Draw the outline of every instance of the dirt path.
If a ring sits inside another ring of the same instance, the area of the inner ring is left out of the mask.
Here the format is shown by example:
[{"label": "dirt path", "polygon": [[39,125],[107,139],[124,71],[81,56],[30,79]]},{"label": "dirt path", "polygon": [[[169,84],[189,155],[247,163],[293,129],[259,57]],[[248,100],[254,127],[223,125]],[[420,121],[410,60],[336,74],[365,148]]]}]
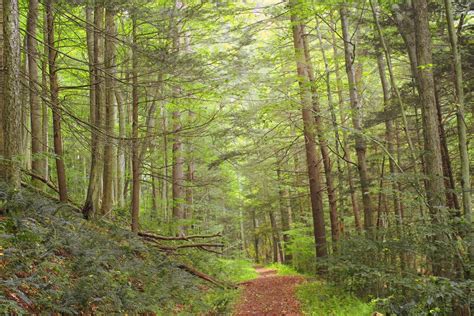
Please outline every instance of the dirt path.
[{"label": "dirt path", "polygon": [[240,301],[237,305],[234,316],[255,315],[265,315],[269,316],[278,315],[301,315],[299,303],[295,297],[295,286],[303,281],[303,278],[298,276],[280,276],[276,275],[276,271],[263,268],[255,268],[259,274],[259,278],[240,284],[245,287]]}]

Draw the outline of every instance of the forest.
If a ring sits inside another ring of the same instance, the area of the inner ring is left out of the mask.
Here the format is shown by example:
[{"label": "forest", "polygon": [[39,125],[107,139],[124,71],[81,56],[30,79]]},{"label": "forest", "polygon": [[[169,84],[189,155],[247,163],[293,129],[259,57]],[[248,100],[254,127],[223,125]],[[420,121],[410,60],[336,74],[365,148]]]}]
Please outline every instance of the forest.
[{"label": "forest", "polygon": [[472,315],[474,308],[473,156],[474,110],[474,3],[466,0],[1,0],[0,12],[0,313],[7,315],[39,314],[218,315]]}]

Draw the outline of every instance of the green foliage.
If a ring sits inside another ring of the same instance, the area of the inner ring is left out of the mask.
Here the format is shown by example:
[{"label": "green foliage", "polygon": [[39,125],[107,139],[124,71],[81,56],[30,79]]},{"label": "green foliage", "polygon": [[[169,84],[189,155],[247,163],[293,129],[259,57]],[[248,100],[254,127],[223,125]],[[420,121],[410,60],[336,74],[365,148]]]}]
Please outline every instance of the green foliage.
[{"label": "green foliage", "polygon": [[219,259],[220,265],[219,270],[222,277],[227,279],[233,282],[242,282],[250,280],[256,278],[258,274],[253,267],[253,263],[248,260],[244,259]]},{"label": "green foliage", "polygon": [[300,223],[296,223],[288,233],[290,237],[290,241],[287,246],[287,250],[292,256],[292,266],[298,271],[307,273],[311,273],[316,272],[315,252],[314,239],[312,232],[312,228]]},{"label": "green foliage", "polygon": [[[377,302],[378,308],[386,312],[401,315],[417,315],[429,313],[431,315],[451,315],[455,305],[473,305],[472,290],[474,284],[472,280],[463,280],[454,272],[460,269],[451,263],[457,261],[460,266],[467,266],[464,262],[467,248],[460,240],[448,238],[441,240],[426,240],[440,231],[445,234],[451,230],[445,225],[429,225],[419,226],[414,225],[405,227],[403,237],[399,239],[397,229],[380,229],[377,237],[371,239],[363,236],[353,236],[341,241],[339,245],[341,251],[330,259],[328,263],[329,279],[339,287],[363,297],[378,297]],[[443,265],[443,277],[431,276],[432,262]],[[456,253],[465,255],[457,258]]]},{"label": "green foliage", "polygon": [[303,312],[307,315],[313,315],[344,316],[348,315],[355,316],[366,316],[371,314],[374,310],[373,304],[369,304],[364,302],[350,294],[344,292],[332,286],[330,286],[321,281],[315,281],[313,282],[307,282],[300,285],[297,288],[296,294],[301,303]]},{"label": "green foliage", "polygon": [[277,270],[277,274],[283,276],[294,276],[301,275],[300,273],[296,271],[293,267],[279,263],[273,263],[269,265],[268,264],[267,268]]},{"label": "green foliage", "polygon": [[[0,298],[0,313],[23,313],[30,312],[71,314],[80,312],[91,313],[134,313],[155,312],[170,313],[178,304],[186,310],[202,313],[212,310],[222,310],[235,294],[221,290],[215,293],[213,289],[204,288],[196,278],[178,268],[176,263],[157,250],[148,246],[132,233],[106,222],[93,223],[83,220],[81,215],[68,206],[59,204],[27,191],[10,191],[1,185],[0,192],[6,217],[1,221],[2,246],[4,250],[2,278],[0,282],[0,290],[5,296]],[[198,301],[199,305],[193,306],[193,302]]]}]

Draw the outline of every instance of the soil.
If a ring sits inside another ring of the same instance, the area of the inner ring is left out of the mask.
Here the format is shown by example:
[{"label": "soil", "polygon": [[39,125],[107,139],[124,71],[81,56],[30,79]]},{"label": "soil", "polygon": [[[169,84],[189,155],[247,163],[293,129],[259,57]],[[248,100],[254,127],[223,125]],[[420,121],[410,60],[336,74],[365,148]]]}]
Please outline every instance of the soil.
[{"label": "soil", "polygon": [[295,286],[304,281],[303,277],[297,276],[278,276],[275,270],[260,268],[255,269],[259,273],[259,277],[253,280],[241,283],[241,286],[244,287],[242,296],[234,311],[234,316],[257,315],[273,316],[274,315],[302,315],[299,302],[295,296]]}]

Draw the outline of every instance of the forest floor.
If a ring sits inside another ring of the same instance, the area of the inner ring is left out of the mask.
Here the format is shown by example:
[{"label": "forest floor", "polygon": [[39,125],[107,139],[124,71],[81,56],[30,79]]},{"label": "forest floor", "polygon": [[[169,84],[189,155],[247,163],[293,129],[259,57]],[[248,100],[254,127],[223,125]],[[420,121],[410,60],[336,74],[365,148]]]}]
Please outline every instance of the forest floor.
[{"label": "forest floor", "polygon": [[244,287],[242,296],[235,309],[234,316],[257,315],[302,315],[300,308],[300,304],[295,295],[295,287],[305,280],[302,276],[283,276],[277,275],[277,270],[260,267],[255,268],[260,277],[240,284]]}]

